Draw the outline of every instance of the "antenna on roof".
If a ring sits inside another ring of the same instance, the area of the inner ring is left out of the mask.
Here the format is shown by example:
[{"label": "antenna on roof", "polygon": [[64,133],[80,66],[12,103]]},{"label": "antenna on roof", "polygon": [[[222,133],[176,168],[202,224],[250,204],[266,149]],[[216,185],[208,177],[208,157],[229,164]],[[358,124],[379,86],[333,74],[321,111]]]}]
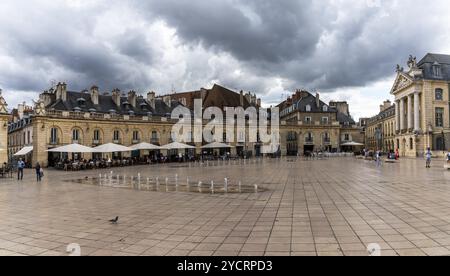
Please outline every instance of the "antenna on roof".
[{"label": "antenna on roof", "polygon": [[171,89],[171,93],[174,94],[176,93],[175,90],[174,84],[172,82]]}]

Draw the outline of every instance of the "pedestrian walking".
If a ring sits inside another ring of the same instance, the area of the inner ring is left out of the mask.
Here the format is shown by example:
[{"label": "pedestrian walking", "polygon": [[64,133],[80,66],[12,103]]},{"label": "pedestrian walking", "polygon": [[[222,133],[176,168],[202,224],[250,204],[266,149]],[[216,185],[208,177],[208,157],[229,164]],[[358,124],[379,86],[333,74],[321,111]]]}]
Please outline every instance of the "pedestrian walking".
[{"label": "pedestrian walking", "polygon": [[22,181],[23,179],[25,164],[25,162],[21,159],[20,158],[17,165],[18,169],[18,180]]},{"label": "pedestrian walking", "polygon": [[40,164],[39,161],[36,165],[35,170],[36,172],[37,182],[41,182],[42,178],[42,169]]},{"label": "pedestrian walking", "polygon": [[430,148],[428,148],[426,154],[425,152],[426,164],[426,168],[431,168],[431,163],[432,153]]},{"label": "pedestrian walking", "polygon": [[376,153],[376,161],[377,167],[380,167],[381,165],[381,153],[379,149]]}]

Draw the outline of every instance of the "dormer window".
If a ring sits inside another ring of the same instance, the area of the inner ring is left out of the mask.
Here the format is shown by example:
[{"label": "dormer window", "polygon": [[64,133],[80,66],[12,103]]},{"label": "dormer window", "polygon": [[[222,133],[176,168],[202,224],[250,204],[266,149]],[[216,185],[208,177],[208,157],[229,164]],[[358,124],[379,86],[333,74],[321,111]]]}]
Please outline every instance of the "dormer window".
[{"label": "dormer window", "polygon": [[323,112],[328,112],[328,106],[324,105],[323,108]]},{"label": "dormer window", "polygon": [[310,105],[306,105],[306,112],[311,112],[311,106]]},{"label": "dormer window", "polygon": [[432,67],[433,75],[435,77],[440,78],[441,76],[441,65],[439,63],[435,62]]},{"label": "dormer window", "polygon": [[79,98],[78,97],[77,102],[79,106],[84,106],[86,102],[87,101],[83,98]]}]

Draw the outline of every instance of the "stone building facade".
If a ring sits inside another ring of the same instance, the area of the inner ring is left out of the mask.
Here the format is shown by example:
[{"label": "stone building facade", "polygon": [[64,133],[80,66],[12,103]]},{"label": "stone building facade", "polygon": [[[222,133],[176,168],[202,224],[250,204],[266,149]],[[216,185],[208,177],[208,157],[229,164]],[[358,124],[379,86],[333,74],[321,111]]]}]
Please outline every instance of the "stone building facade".
[{"label": "stone building facade", "polygon": [[[31,145],[33,146],[32,157],[32,164],[39,162],[43,166],[53,165],[53,160],[60,159],[60,154],[48,153],[49,149],[69,144],[76,143],[92,147],[108,143],[114,143],[129,146],[142,142],[146,142],[162,146],[172,142],[172,127],[179,121],[171,119],[171,114],[175,107],[186,107],[191,110],[190,101],[201,98],[204,102],[203,109],[211,106],[228,107],[238,107],[238,106],[259,108],[260,101],[254,95],[234,92],[218,85],[214,85],[212,89],[201,89],[200,93],[190,92],[159,96],[154,92],[147,93],[146,97],[140,96],[134,91],[124,93],[117,89],[111,92],[100,93],[99,88],[94,86],[88,91],[68,91],[66,83],[59,83],[56,87],[41,93],[32,114],[9,123],[9,134],[10,162],[13,158],[13,154],[19,150],[21,146],[29,145],[31,140],[21,140],[24,133],[32,133]],[[257,142],[249,143],[249,128],[245,128],[245,133],[234,133],[244,137],[245,142],[231,141],[231,154],[236,155],[248,152],[254,155],[260,151],[262,144]],[[192,142],[188,144],[196,147],[195,151],[190,154],[201,154],[201,147],[206,143],[196,143]],[[82,154],[82,158],[89,159],[97,156],[90,154]],[[166,155],[171,153],[163,150],[162,153]],[[208,121],[202,121],[204,126]],[[123,156],[130,156],[128,152]],[[149,151],[143,154],[151,154]]]},{"label": "stone building facade", "polygon": [[434,151],[434,156],[442,156],[450,144],[450,113],[449,106],[450,100],[449,95],[450,73],[450,55],[432,54],[428,54],[418,63],[415,57],[410,56],[408,63],[408,70],[406,71],[400,66],[397,67],[397,76],[390,94],[395,95],[396,131],[396,146],[399,150],[401,156],[407,156],[411,157],[422,156],[428,147]]},{"label": "stone building facade", "polygon": [[18,158],[22,158],[27,164],[31,164],[31,152],[27,154],[17,157],[14,155],[25,147],[31,147],[33,144],[33,124],[32,126],[33,119],[32,117],[33,113],[33,109],[31,106],[27,106],[25,102],[21,104],[19,104],[17,108],[12,110],[10,121],[8,128],[8,161],[14,160],[15,162]]},{"label": "stone building facade", "polygon": [[2,91],[0,89],[0,164],[2,164],[8,161],[8,154],[7,150],[8,146],[8,128],[9,116],[6,102],[2,95]]},{"label": "stone building facade", "polygon": [[395,106],[390,102],[392,101],[386,100],[380,107],[380,113],[373,117],[366,120],[366,128],[365,132],[366,138],[366,149],[375,151],[377,150],[381,150],[384,152],[388,152],[395,151],[396,147],[395,116]]},{"label": "stone building facade", "polygon": [[281,141],[281,153],[284,155],[302,155],[308,152],[321,151],[337,152],[342,151],[355,150],[341,145],[347,142],[353,142],[364,143],[364,134],[351,117],[349,111],[349,105],[345,102],[332,102],[328,105],[321,101],[318,93],[314,95],[306,91],[301,90],[297,90],[293,95],[279,105],[281,121],[280,137]]}]

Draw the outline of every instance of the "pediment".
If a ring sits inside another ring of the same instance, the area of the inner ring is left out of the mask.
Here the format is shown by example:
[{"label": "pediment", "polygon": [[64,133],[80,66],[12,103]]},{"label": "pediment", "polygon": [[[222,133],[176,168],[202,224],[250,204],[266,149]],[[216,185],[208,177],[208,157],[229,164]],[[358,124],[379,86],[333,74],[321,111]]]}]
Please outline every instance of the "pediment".
[{"label": "pediment", "polygon": [[395,94],[396,92],[401,90],[413,84],[414,82],[414,81],[409,75],[402,72],[399,72],[397,76],[393,86],[391,90],[391,94]]}]

